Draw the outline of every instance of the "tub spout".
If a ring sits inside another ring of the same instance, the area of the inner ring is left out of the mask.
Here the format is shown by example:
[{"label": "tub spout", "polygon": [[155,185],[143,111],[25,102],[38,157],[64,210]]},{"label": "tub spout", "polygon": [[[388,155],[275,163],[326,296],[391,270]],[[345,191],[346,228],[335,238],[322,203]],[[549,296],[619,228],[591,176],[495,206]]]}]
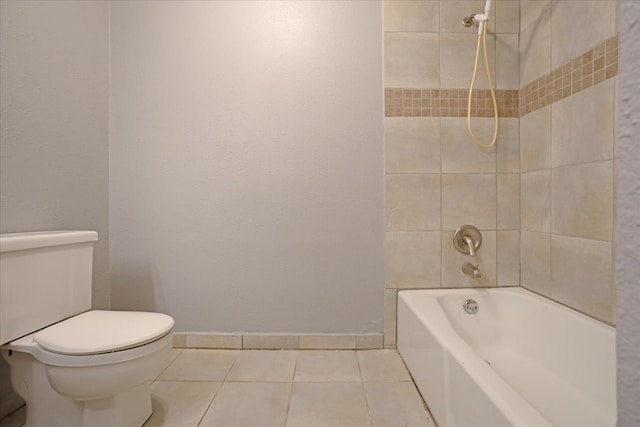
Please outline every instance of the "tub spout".
[{"label": "tub spout", "polygon": [[475,254],[475,244],[473,240],[470,236],[464,236],[463,239],[464,241],[467,245],[469,249],[469,255],[473,257]]},{"label": "tub spout", "polygon": [[475,279],[480,279],[482,276],[480,270],[477,266],[467,262],[467,263],[463,264],[462,268],[462,272],[467,275]]}]

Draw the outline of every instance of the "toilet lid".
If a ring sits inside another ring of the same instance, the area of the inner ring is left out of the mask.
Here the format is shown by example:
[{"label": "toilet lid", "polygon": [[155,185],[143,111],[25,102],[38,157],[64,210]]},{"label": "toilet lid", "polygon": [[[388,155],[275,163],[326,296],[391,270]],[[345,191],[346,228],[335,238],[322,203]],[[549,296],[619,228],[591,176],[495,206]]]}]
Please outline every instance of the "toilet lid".
[{"label": "toilet lid", "polygon": [[39,345],[49,351],[61,354],[76,355],[82,355],[106,353],[121,350],[141,345],[155,340],[163,336],[173,328],[175,322],[172,317],[160,313],[92,310],[73,317],[48,327],[36,333],[33,338]]}]

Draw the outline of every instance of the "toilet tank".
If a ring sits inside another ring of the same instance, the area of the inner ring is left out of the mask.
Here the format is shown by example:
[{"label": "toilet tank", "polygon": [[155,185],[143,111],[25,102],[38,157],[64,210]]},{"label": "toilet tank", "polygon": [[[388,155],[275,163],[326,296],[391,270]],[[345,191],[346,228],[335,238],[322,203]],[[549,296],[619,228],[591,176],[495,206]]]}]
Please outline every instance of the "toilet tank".
[{"label": "toilet tank", "polygon": [[15,339],[77,314],[87,311],[91,308],[92,274],[93,242],[97,240],[97,233],[93,231],[50,231],[42,232],[0,234],[0,344],[4,344]]}]

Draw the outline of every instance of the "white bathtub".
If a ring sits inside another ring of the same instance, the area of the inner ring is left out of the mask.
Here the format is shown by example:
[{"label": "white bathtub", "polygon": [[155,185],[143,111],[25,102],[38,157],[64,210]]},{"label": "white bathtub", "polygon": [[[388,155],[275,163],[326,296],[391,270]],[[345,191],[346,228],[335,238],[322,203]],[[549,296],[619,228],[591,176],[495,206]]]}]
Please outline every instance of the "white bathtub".
[{"label": "white bathtub", "polygon": [[[615,329],[521,288],[494,288],[490,289],[456,289],[400,291],[398,301],[398,349],[439,427],[492,427],[511,426],[534,427],[602,427],[615,426],[616,410],[615,369]],[[462,305],[468,297],[477,301],[479,308],[476,314],[467,314]]]}]

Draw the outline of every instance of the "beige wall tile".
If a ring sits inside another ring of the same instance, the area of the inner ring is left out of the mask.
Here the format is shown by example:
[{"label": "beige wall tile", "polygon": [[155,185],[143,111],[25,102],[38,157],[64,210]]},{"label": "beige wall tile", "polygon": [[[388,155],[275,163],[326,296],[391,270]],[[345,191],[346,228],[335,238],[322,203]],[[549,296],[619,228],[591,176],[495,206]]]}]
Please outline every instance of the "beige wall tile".
[{"label": "beige wall tile", "polygon": [[552,235],[551,240],[551,274],[553,278],[553,286],[551,292],[551,297],[565,304],[605,321],[610,322],[612,314],[612,300],[613,272],[612,243],[600,241]]},{"label": "beige wall tile", "polygon": [[556,68],[564,64],[600,43],[616,34],[616,2],[599,0],[584,0],[580,1],[554,1],[551,16],[551,30],[553,34],[552,43],[552,68]]},{"label": "beige wall tile", "polygon": [[516,118],[500,118],[499,122],[498,139],[496,143],[497,147],[497,173],[520,173],[520,164],[520,135],[519,123],[520,119]]},{"label": "beige wall tile", "polygon": [[[610,323],[617,324],[617,282],[618,284],[617,277],[617,271],[614,264],[613,272],[613,276],[611,290],[611,310],[612,310]],[[612,260],[613,259],[615,264],[616,256],[615,243],[613,246]]]},{"label": "beige wall tile", "polygon": [[[440,21],[441,33],[460,33],[477,34],[478,26],[474,24],[472,27],[464,27],[461,22],[465,16],[473,14],[484,13],[485,0],[440,0]],[[488,32],[494,33],[494,21],[492,18],[489,22]]]},{"label": "beige wall tile", "polygon": [[190,333],[186,335],[186,348],[199,348],[222,349],[238,349],[242,348],[242,335],[224,334]]},{"label": "beige wall tile", "polygon": [[615,82],[611,80],[607,80],[601,83],[579,92],[552,105],[551,109],[552,167],[612,159],[614,142]]},{"label": "beige wall tile", "polygon": [[551,36],[550,13],[548,8],[542,13],[542,17],[524,30],[520,36],[519,60],[520,66],[520,83],[521,87],[542,76],[551,72]]},{"label": "beige wall tile", "polygon": [[259,335],[243,335],[242,348],[245,349],[297,349],[298,347],[299,335]]},{"label": "beige wall tile", "polygon": [[[614,136],[613,140],[617,142],[618,140],[618,121],[619,117],[618,110],[618,102],[614,102],[614,127],[613,125],[614,130]],[[611,79],[614,81],[614,91],[615,95],[613,98],[617,100],[620,95],[619,84],[619,80],[617,76]],[[617,143],[614,143],[614,150],[613,154],[614,158],[618,159],[617,152]]]},{"label": "beige wall tile", "polygon": [[502,33],[519,34],[520,30],[520,2],[511,0],[498,0],[493,2],[494,8],[494,13],[492,10],[492,18],[495,17],[495,23],[496,33]]},{"label": "beige wall tile", "polygon": [[[453,33],[440,33],[440,87],[445,88],[468,88],[471,81],[477,46],[477,34]],[[477,75],[474,88],[479,89],[489,89],[484,62],[484,57],[481,51],[479,61]],[[489,63],[490,69],[495,83],[495,49],[496,43],[495,35],[487,34],[487,44]]]},{"label": "beige wall tile", "polygon": [[385,214],[386,230],[392,231],[403,230],[439,230],[441,222],[440,191],[440,174],[387,174],[385,178],[386,187]]},{"label": "beige wall tile", "polygon": [[[496,37],[496,64],[495,69],[490,70],[495,76],[494,81],[497,89],[520,89],[519,60],[519,35],[517,34],[498,34]],[[512,4],[517,2],[509,1]]]},{"label": "beige wall tile", "polygon": [[520,118],[520,167],[522,172],[527,172],[551,168],[551,106],[546,106]]},{"label": "beige wall tile", "polygon": [[521,176],[521,193],[520,198],[521,226],[522,230],[542,232],[550,232],[551,198],[551,170],[543,170],[541,171],[523,173]]},{"label": "beige wall tile", "polygon": [[521,248],[520,252],[521,272],[521,286],[543,295],[550,296],[551,290],[551,235],[548,233],[542,233],[523,231],[521,233]]},{"label": "beige wall tile", "polygon": [[569,236],[580,237],[611,241],[613,237],[613,161],[603,161],[594,163],[557,168],[552,170],[552,233]]},{"label": "beige wall tile", "polygon": [[429,418],[428,413],[424,410],[424,406],[421,398],[418,392],[411,382],[365,382],[364,387],[369,408],[371,420],[373,426],[400,426],[423,427],[435,427],[435,422]]},{"label": "beige wall tile", "polygon": [[551,4],[551,0],[520,0],[520,31],[523,31],[533,24],[545,14],[544,12],[548,11]]},{"label": "beige wall tile", "polygon": [[471,224],[480,229],[496,229],[496,174],[442,174],[442,215],[443,229],[455,229],[464,224]]},{"label": "beige wall tile", "polygon": [[356,340],[355,335],[342,335],[336,334],[334,335],[315,334],[311,335],[300,335],[299,340],[299,349],[356,349]]},{"label": "beige wall tile", "polygon": [[520,174],[497,174],[497,229],[502,230],[520,229]]},{"label": "beige wall tile", "polygon": [[[496,231],[492,230],[481,230],[483,240],[482,245],[474,257],[460,253],[454,247],[452,241],[454,231],[443,231],[442,244],[442,288],[459,287],[479,287],[496,286]],[[482,275],[481,279],[475,279],[465,275],[462,271],[462,264],[469,262],[479,267]]]},{"label": "beige wall tile", "polygon": [[511,230],[509,231],[497,231],[497,286],[518,286],[520,283],[520,230]]},{"label": "beige wall tile", "polygon": [[437,33],[439,30],[439,2],[435,1],[384,0],[384,32],[428,32]]},{"label": "beige wall tile", "polygon": [[206,414],[198,426],[207,427],[230,426],[257,427],[279,427],[285,424],[292,385],[288,383],[284,384],[272,383],[232,383],[226,382],[221,387]]},{"label": "beige wall tile", "polygon": [[385,168],[387,173],[440,173],[440,118],[418,118],[390,117],[384,119],[385,135]]},{"label": "beige wall tile", "polygon": [[440,288],[441,270],[441,258],[440,247],[441,231],[431,231],[417,232],[412,231],[408,232],[387,232],[385,246],[386,288]]},{"label": "beige wall tile", "polygon": [[613,172],[612,170],[613,178],[613,193],[612,195],[613,199],[612,203],[613,233],[613,239],[614,243],[617,239],[616,232],[618,213],[618,185],[619,173],[618,164],[619,160],[616,159],[612,161]]},{"label": "beige wall tile", "polygon": [[[474,144],[468,132],[466,118],[441,118],[441,133],[442,173],[494,173],[496,169],[496,148],[484,149]],[[486,118],[472,118],[472,128],[478,137],[484,141],[490,141],[494,130],[494,120]]]},{"label": "beige wall tile", "polygon": [[395,347],[396,345],[397,329],[396,331],[397,323],[397,289],[385,289],[384,302],[384,347]]},{"label": "beige wall tile", "polygon": [[356,349],[360,350],[369,349],[380,349],[384,347],[384,334],[362,334],[360,335],[356,335]]},{"label": "beige wall tile", "polygon": [[384,37],[385,47],[385,87],[414,88],[428,88],[439,87],[440,72],[439,53],[439,34],[425,33],[386,33]]}]

